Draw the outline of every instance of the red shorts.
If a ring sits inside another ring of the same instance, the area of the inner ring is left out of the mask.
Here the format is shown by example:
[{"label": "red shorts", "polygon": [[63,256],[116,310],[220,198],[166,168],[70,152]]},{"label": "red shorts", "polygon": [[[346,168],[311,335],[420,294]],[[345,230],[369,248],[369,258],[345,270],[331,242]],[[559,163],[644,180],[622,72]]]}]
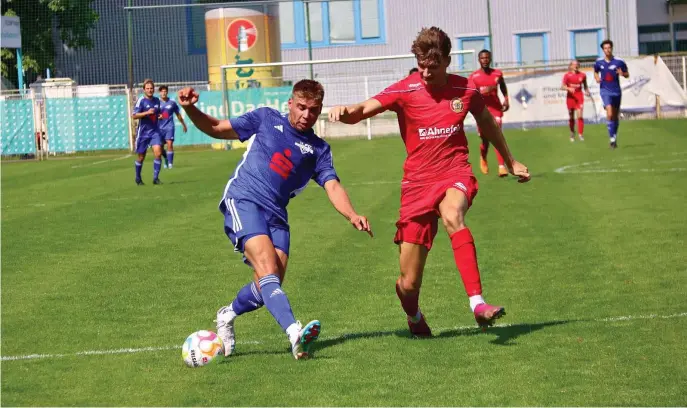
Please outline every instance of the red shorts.
[{"label": "red shorts", "polygon": [[582,108],[584,104],[584,98],[583,94],[571,96],[566,97],[566,101],[567,107],[568,110],[577,109],[582,109]]},{"label": "red shorts", "polygon": [[400,217],[396,224],[397,230],[394,240],[396,244],[404,242],[423,245],[430,251],[438,229],[438,221],[440,217],[439,206],[449,188],[454,188],[464,193],[470,207],[478,191],[478,183],[471,171],[439,180],[419,183],[415,182],[403,182],[401,188],[401,198]]}]

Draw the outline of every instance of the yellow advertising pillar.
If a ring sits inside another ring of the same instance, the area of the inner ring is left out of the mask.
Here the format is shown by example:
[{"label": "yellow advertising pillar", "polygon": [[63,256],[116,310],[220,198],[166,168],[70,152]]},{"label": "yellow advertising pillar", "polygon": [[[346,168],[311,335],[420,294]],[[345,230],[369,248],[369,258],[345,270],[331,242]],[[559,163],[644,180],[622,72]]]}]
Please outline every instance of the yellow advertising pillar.
[{"label": "yellow advertising pillar", "polygon": [[[278,15],[278,8],[274,6],[264,7],[265,12],[243,8],[221,8],[211,10],[205,13],[206,36],[210,89],[221,89],[221,71],[220,66],[234,64],[246,64],[270,62],[280,62],[281,56]],[[281,86],[282,82],[282,72],[281,67],[268,67],[264,68],[242,68],[227,70],[226,75],[228,89],[255,88],[263,88]]]}]

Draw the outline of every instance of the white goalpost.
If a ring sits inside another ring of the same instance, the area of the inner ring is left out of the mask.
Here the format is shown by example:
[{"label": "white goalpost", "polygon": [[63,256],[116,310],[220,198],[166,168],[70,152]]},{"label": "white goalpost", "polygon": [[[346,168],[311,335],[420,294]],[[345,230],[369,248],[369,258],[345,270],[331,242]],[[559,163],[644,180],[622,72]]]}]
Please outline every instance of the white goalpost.
[{"label": "white goalpost", "polygon": [[[327,113],[329,107],[356,103],[364,100],[376,94],[395,82],[407,76],[410,70],[417,66],[414,54],[395,55],[298,61],[220,65],[224,112],[231,116],[232,91],[249,88],[260,88],[265,89],[290,86],[302,79],[315,79],[324,85],[325,95],[323,114]],[[365,136],[369,139],[375,134],[389,134],[399,132],[395,117],[391,121],[388,115],[380,115],[379,119],[365,121],[364,126],[336,126],[328,124],[324,119],[319,121],[316,131],[320,134],[334,137],[355,136]],[[475,50],[459,50],[450,52],[452,59],[449,69],[451,73],[465,74],[471,72],[476,66]]]}]

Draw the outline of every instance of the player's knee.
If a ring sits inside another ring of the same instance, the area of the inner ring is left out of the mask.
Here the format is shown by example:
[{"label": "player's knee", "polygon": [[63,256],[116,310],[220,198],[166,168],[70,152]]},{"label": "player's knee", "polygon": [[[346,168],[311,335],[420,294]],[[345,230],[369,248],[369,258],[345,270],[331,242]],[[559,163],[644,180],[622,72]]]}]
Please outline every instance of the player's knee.
[{"label": "player's knee", "polygon": [[450,235],[462,229],[466,228],[464,221],[464,217],[460,209],[457,205],[455,208],[451,208],[442,215],[442,221],[445,228]]},{"label": "player's knee", "polygon": [[420,289],[421,285],[421,279],[419,278],[420,274],[418,273],[402,273],[397,282],[398,285],[402,292],[405,293],[414,292]]},{"label": "player's knee", "polygon": [[251,261],[256,274],[260,278],[270,275],[276,275],[280,277],[282,276],[278,263],[274,257],[262,256],[258,256],[255,260]]}]

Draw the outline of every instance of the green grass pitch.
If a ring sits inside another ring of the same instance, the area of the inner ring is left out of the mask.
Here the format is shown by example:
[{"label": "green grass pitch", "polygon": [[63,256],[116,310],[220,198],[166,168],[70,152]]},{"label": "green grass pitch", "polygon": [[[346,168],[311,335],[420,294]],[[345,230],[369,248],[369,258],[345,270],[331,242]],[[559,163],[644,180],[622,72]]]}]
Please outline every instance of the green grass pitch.
[{"label": "green grass pitch", "polygon": [[[2,404],[17,406],[150,406],[295,406],[618,405],[670,406],[687,404],[687,120],[621,122],[618,151],[609,150],[605,126],[587,126],[586,142],[570,144],[566,128],[505,131],[516,158],[529,166],[534,176],[529,184],[498,178],[492,151],[490,176],[477,175],[481,188],[467,219],[476,241],[486,300],[507,307],[508,315],[484,334],[475,327],[445,233],[440,231],[427,264],[420,304],[437,336],[428,340],[411,339],[393,286],[398,274],[397,248],[393,244],[404,150],[400,138],[331,141],[338,171],[359,212],[370,217],[376,238],[357,232],[331,207],[323,191],[313,184],[289,205],[293,244],[285,287],[298,320],[321,319],[324,328],[312,361],[293,361],[285,336],[264,308],[237,320],[237,356],[196,370],[183,366],[180,347],[187,334],[200,329],[214,329],[214,315],[252,276],[223,234],[223,220],[216,208],[224,186],[243,151],[177,151],[174,169],[161,174],[164,186],[151,185],[152,158],[144,163],[144,188],[134,185],[133,157],[94,157],[2,164],[2,368]],[[471,163],[478,163],[478,138],[470,133]]]}]

